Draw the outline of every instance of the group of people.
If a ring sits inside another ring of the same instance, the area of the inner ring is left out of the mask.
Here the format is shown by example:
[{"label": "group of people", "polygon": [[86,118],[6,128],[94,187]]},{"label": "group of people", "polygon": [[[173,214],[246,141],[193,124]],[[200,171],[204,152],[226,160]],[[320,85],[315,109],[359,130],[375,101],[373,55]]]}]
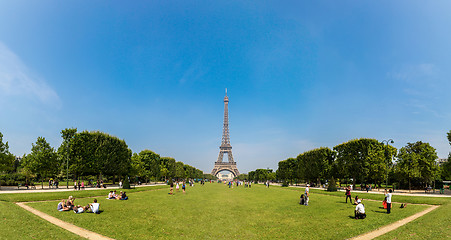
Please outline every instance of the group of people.
[{"label": "group of people", "polygon": [[[176,184],[176,191],[178,192],[180,188],[180,184],[181,186],[184,194],[185,192],[186,194],[186,184],[184,180],[181,184],[177,181]],[[174,195],[174,190],[173,192],[174,184],[171,180],[170,187],[170,192],[167,194]],[[191,179],[189,182],[190,186],[194,186],[194,182],[191,182]]]},{"label": "group of people", "polygon": [[85,188],[85,186],[84,181],[80,182],[79,180],[77,184],[77,182],[74,182],[74,190],[77,190],[78,187],[78,190],[84,190]]},{"label": "group of people", "polygon": [[[361,200],[358,196],[356,196],[354,202],[355,205],[357,205],[354,212],[355,214],[355,219],[362,219],[366,218],[366,214],[364,205]],[[391,200],[392,196],[392,189],[388,189],[388,193],[386,189],[385,192],[385,197],[383,202],[382,202],[384,209],[387,209],[387,214],[391,214],[392,202]],[[348,186],[345,190],[346,200],[346,204],[348,199],[348,197],[351,203],[351,186]],[[405,208],[405,204],[401,204],[401,208]],[[366,188],[367,192],[369,190],[367,184]]]},{"label": "group of people", "polygon": [[308,206],[309,198],[310,194],[309,193],[309,189],[310,185],[308,184],[307,183],[304,194],[301,194],[300,201],[299,205],[300,204],[306,206]]},{"label": "group of people", "polygon": [[59,184],[59,182],[56,178],[54,181],[51,177],[49,180],[49,188],[54,188],[52,187],[58,188]]},{"label": "group of people", "polygon": [[[351,185],[346,188],[345,189],[345,196],[346,196],[345,200],[347,204],[349,198],[350,203],[355,203],[353,204],[357,206],[356,207],[354,211],[354,218],[357,219],[365,219],[366,217],[365,207],[361,199],[360,200],[358,196],[355,197],[354,201],[352,201],[351,194]],[[385,197],[383,203],[383,207],[388,210],[387,211],[387,215],[391,213],[392,203],[392,189],[387,190],[389,191],[385,190]],[[300,196],[300,200],[299,204],[303,205],[308,206],[309,196],[310,196],[309,191],[310,184],[307,184],[305,189],[305,193]],[[405,208],[407,204],[401,204],[401,208]]]},{"label": "group of people", "polygon": [[90,212],[98,214],[100,213],[100,203],[97,203],[97,199],[94,199],[92,203],[87,204],[86,206],[76,205],[74,204],[75,200],[75,198],[71,196],[69,196],[68,200],[63,199],[58,203],[57,210],[60,211],[69,211],[73,210],[75,214],[76,213]]},{"label": "group of people", "polygon": [[124,200],[128,200],[128,196],[127,196],[125,191],[120,191],[120,194],[116,194],[116,190],[112,191],[109,192],[107,200],[108,199]]}]

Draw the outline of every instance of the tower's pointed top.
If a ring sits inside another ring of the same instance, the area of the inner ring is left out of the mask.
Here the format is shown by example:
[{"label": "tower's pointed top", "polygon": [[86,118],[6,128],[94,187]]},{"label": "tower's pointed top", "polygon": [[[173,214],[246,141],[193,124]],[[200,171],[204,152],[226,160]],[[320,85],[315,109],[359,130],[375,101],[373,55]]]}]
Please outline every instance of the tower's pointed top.
[{"label": "tower's pointed top", "polygon": [[225,88],[225,94],[227,97],[227,88]]}]

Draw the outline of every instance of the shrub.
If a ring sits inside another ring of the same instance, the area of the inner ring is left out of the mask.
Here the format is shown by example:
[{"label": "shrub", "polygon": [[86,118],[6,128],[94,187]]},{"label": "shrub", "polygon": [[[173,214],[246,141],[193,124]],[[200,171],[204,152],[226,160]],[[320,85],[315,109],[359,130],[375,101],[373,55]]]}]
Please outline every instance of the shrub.
[{"label": "shrub", "polygon": [[284,187],[288,187],[288,181],[285,180],[283,181],[281,186]]},{"label": "shrub", "polygon": [[123,186],[122,188],[125,189],[130,189],[130,183],[128,177],[126,177],[124,181]]},{"label": "shrub", "polygon": [[327,191],[337,191],[336,183],[333,177],[332,177],[329,182],[327,189]]}]

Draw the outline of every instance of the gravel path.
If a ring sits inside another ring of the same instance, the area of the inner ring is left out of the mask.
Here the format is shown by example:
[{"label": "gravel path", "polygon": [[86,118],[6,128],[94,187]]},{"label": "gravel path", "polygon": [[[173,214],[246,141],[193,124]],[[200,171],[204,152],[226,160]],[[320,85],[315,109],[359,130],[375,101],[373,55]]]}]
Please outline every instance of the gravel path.
[{"label": "gravel path", "polygon": [[47,214],[37,210],[29,206],[28,206],[24,203],[18,202],[20,203],[16,203],[17,205],[49,222],[69,231],[87,239],[102,240],[110,240],[113,239],[99,234],[74,225],[63,221]]},{"label": "gravel path", "polygon": [[373,239],[387,233],[400,227],[424,215],[434,210],[440,206],[433,205],[435,206],[430,206],[428,209],[424,210],[404,219],[400,220],[396,222],[382,227],[376,230],[375,230],[358,236],[350,239],[354,240],[366,240]]}]

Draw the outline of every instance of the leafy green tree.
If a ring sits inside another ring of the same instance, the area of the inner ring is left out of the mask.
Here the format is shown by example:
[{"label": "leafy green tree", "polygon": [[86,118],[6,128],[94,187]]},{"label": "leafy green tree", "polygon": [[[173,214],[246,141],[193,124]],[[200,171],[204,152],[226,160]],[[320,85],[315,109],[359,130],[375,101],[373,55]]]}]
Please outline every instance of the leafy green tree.
[{"label": "leafy green tree", "polygon": [[15,157],[9,151],[9,147],[8,142],[4,143],[3,142],[3,135],[0,131],[0,172],[5,172],[10,171],[14,169],[14,163]]},{"label": "leafy green tree", "polygon": [[59,169],[59,165],[57,159],[57,154],[54,148],[50,146],[47,142],[44,137],[38,137],[36,143],[32,145],[31,153],[24,158],[24,167],[39,176],[41,180],[41,185],[43,189],[43,182],[45,177],[53,176],[57,173]]},{"label": "leafy green tree", "polygon": [[[443,164],[441,168],[441,176],[443,180],[451,180],[451,152],[448,156],[448,161]],[[450,130],[447,134],[447,138],[449,142],[450,146],[451,144],[451,132]]]},{"label": "leafy green tree", "polygon": [[287,159],[279,162],[278,164],[278,168],[276,171],[276,178],[281,180],[284,182],[288,182],[288,181],[292,184],[294,179],[299,178],[297,168],[298,170],[298,160],[294,158],[289,158]]},{"label": "leafy green tree", "polygon": [[[372,177],[376,179],[383,179],[382,174],[387,169],[385,145],[374,139],[370,139],[362,138],[360,139],[351,140],[345,143],[335,146],[334,149],[337,153],[336,158],[336,168],[340,177],[349,178],[353,178],[353,183],[355,186],[358,179],[362,182],[367,181],[371,178],[370,173],[379,175]],[[391,149],[389,152],[393,152]]]},{"label": "leafy green tree", "polygon": [[[60,132],[63,139],[63,140],[57,152],[58,160],[60,163],[61,168],[60,170],[63,175],[68,176],[69,172],[68,171],[68,166],[69,162],[73,162],[72,161],[70,153],[71,149],[70,143],[71,141],[74,137],[77,132],[77,128],[66,128]],[[67,180],[67,188],[68,186],[68,178]]]},{"label": "leafy green tree", "polygon": [[145,179],[145,182],[148,182],[148,180],[150,177],[150,171],[146,170],[144,163],[142,160],[142,158],[139,154],[135,153],[134,153],[131,158],[131,170],[130,172],[131,176],[136,177],[141,177]]},{"label": "leafy green tree", "polygon": [[113,176],[113,184],[116,176],[125,176],[131,169],[131,156],[132,154],[125,141],[105,133],[96,131],[92,132],[84,131],[83,132],[77,133],[71,141],[71,147],[70,156],[72,160],[70,167],[70,171],[75,174],[76,177],[87,175],[99,175],[99,177],[106,175]]},{"label": "leafy green tree", "polygon": [[428,143],[424,143],[420,141],[413,143],[409,143],[404,147],[399,150],[397,164],[397,169],[398,175],[408,179],[409,185],[409,192],[411,189],[411,182],[412,178],[416,178],[420,179],[425,186],[433,180],[439,172],[437,171],[439,170],[435,162],[437,158],[436,150]]},{"label": "leafy green tree", "polygon": [[176,162],[175,173],[175,178],[177,178],[179,180],[184,179],[186,175],[185,168],[185,166],[183,162]]},{"label": "leafy green tree", "polygon": [[309,181],[312,180],[316,180],[319,186],[321,183],[320,179],[328,179],[330,176],[335,157],[335,152],[328,148],[324,147],[311,150],[299,155],[297,159],[301,168],[303,172],[303,176]]},{"label": "leafy green tree", "polygon": [[161,175],[165,177],[165,179],[168,178],[173,179],[171,178],[175,177],[175,170],[176,162],[174,158],[168,157],[164,157],[160,158],[162,166],[160,166],[161,171]]},{"label": "leafy green tree", "polygon": [[[218,179],[218,178],[210,174],[203,174],[203,178],[206,179],[210,180],[214,180]],[[245,177],[244,179],[246,179],[246,176],[247,176],[245,173],[243,177]],[[242,175],[244,174],[240,174],[240,176]]]}]

